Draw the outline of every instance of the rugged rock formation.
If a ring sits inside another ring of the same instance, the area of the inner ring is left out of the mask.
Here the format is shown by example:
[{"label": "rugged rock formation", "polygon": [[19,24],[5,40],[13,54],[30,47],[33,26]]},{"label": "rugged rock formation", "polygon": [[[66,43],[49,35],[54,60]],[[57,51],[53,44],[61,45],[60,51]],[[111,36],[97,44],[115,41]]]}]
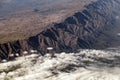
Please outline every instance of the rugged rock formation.
[{"label": "rugged rock formation", "polygon": [[[47,47],[53,47],[55,52],[59,52],[64,51],[66,52],[75,51],[80,48],[104,48],[102,47],[96,43],[101,35],[102,35],[106,36],[102,33],[105,31],[109,28],[113,27],[115,22],[115,18],[116,14],[118,14],[120,9],[119,7],[120,1],[118,0],[98,0],[98,1],[88,5],[85,8],[82,12],[77,12],[65,19],[63,22],[59,23],[52,23],[48,28],[44,30],[40,33],[25,40],[20,40],[12,42],[6,43],[0,45],[0,57],[3,58],[9,58],[9,55],[19,53],[19,55],[22,55],[22,52],[32,50],[30,49],[36,50],[42,54],[43,56],[45,51],[46,53],[47,51]],[[109,47],[106,45],[104,45],[104,47]],[[100,41],[100,42],[102,46],[102,41]]]}]

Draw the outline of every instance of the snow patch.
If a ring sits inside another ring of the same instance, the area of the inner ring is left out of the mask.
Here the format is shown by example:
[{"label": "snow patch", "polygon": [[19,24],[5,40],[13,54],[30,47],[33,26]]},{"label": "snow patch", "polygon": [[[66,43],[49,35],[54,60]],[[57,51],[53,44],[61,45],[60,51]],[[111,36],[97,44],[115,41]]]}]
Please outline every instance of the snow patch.
[{"label": "snow patch", "polygon": [[48,47],[47,50],[53,50],[53,47]]},{"label": "snow patch", "polygon": [[117,33],[118,36],[120,36],[120,33]]},{"label": "snow patch", "polygon": [[30,50],[31,53],[37,53],[37,50]]},{"label": "snow patch", "polygon": [[23,53],[24,55],[28,54],[28,51],[23,51]]},{"label": "snow patch", "polygon": [[117,16],[114,18],[119,19],[120,19],[120,16]]}]

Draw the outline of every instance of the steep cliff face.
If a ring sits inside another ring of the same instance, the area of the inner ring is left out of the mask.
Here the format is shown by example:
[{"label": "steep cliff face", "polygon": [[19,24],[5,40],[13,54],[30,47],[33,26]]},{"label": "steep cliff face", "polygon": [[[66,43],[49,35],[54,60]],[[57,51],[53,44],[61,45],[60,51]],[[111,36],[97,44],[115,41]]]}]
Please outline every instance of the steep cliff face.
[{"label": "steep cliff face", "polygon": [[[100,37],[101,35],[105,35],[102,33],[107,30],[109,28],[113,27],[115,22],[115,17],[117,13],[119,13],[120,8],[119,7],[120,1],[118,0],[98,0],[98,1],[88,5],[85,8],[82,12],[77,12],[73,14],[73,15],[66,18],[63,22],[59,23],[53,23],[46,29],[40,33],[25,40],[20,40],[8,43],[2,44],[0,46],[0,57],[3,58],[9,58],[9,55],[19,53],[21,56],[23,51],[28,51],[32,49],[36,50],[42,54],[43,55],[45,54],[42,52],[47,52],[47,47],[53,47],[55,52],[67,51],[65,52],[75,51],[80,48],[96,48],[97,45],[99,48],[103,48],[101,46],[96,43]],[[102,43],[102,41],[99,42]],[[107,47],[107,45],[104,46]]]}]

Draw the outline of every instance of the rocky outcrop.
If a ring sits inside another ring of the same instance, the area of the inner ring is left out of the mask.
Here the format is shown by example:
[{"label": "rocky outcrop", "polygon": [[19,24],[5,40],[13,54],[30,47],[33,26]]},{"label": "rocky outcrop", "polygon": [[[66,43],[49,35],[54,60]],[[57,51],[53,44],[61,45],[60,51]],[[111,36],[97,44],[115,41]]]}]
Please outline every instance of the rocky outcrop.
[{"label": "rocky outcrop", "polygon": [[[76,51],[77,49],[84,48],[97,48],[94,45],[99,37],[106,29],[107,28],[113,26],[115,21],[115,17],[116,13],[118,13],[120,9],[119,7],[120,1],[118,0],[98,0],[98,1],[88,5],[85,8],[83,11],[74,13],[73,15],[66,18],[63,22],[59,23],[52,23],[48,28],[44,30],[40,33],[25,40],[20,40],[12,42],[6,43],[0,45],[0,57],[3,58],[9,58],[9,55],[19,53],[19,55],[22,55],[22,52],[32,50],[30,49],[36,50],[43,55],[44,55],[45,52],[47,52],[47,47],[53,47],[55,52],[59,52],[63,51],[67,52]],[[100,47],[99,45],[98,47]],[[108,26],[109,25],[111,26]]]}]

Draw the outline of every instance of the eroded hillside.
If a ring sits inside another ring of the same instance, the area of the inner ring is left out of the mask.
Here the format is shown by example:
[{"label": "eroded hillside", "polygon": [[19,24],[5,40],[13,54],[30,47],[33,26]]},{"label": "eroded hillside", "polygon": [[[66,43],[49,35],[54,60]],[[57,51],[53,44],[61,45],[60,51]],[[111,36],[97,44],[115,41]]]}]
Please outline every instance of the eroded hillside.
[{"label": "eroded hillside", "polygon": [[[97,1],[92,3],[88,5],[86,5],[84,9],[81,9],[77,6],[78,7],[74,9],[75,11],[72,11],[72,14],[68,15],[65,15],[62,19],[58,17],[58,21],[56,23],[56,21],[54,22],[50,21],[51,24],[47,25],[43,25],[46,26],[44,29],[40,28],[40,30],[38,29],[40,32],[34,36],[30,37],[26,39],[14,41],[6,43],[0,45],[0,54],[1,58],[9,58],[9,55],[19,53],[19,55],[23,55],[22,52],[26,51],[30,52],[30,50],[36,50],[43,55],[47,52],[47,47],[53,47],[55,52],[59,52],[63,51],[67,52],[76,51],[77,49],[84,48],[96,48],[100,49],[112,46],[117,46],[120,44],[119,39],[120,41],[120,37],[117,35],[119,32],[119,16],[120,10],[119,6],[120,2],[119,0],[99,0]],[[50,17],[54,17],[55,19],[50,18],[50,20],[57,20],[54,16],[50,16]],[[76,11],[75,9],[77,9],[77,11]],[[43,24],[38,24],[41,25]]]},{"label": "eroded hillside", "polygon": [[0,43],[6,43],[4,42],[14,41],[19,39],[22,40],[29,37],[33,35],[35,35],[39,33],[45,29],[52,23],[56,22],[58,23],[62,21],[69,16],[75,13],[75,12],[83,10],[85,5],[89,5],[88,4],[93,2],[90,1],[97,1],[95,0],[2,0],[4,1],[0,1]]}]

